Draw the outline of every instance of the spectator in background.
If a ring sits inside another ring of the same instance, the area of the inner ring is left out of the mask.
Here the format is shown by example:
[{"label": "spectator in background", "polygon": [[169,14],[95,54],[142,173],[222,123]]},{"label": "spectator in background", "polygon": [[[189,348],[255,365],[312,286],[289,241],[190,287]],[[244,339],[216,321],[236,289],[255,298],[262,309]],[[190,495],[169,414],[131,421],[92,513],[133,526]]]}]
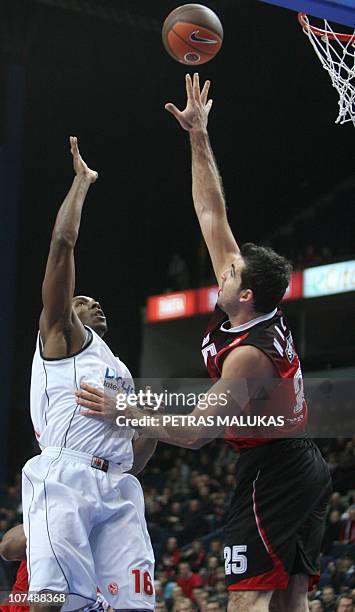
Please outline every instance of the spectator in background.
[{"label": "spectator in background", "polygon": [[210,587],[214,587],[217,581],[217,577],[216,573],[218,568],[219,562],[219,558],[215,556],[210,556],[207,561],[207,579],[205,584],[206,584]]},{"label": "spectator in background", "polygon": [[[335,471],[338,467],[339,461],[337,453],[333,452],[329,454],[326,461],[329,469],[331,473],[335,472]],[[335,494],[340,498],[340,494],[338,493]]]},{"label": "spectator in background", "polygon": [[324,606],[323,602],[319,599],[312,600],[314,601],[309,602],[309,606],[310,612],[324,612]]},{"label": "spectator in background", "polygon": [[354,561],[350,555],[345,555],[345,556],[337,560],[338,576],[338,591],[340,591],[341,587],[346,587],[351,589],[355,587],[355,566]]},{"label": "spectator in background", "polygon": [[169,509],[167,509],[166,513],[161,517],[160,524],[165,527],[166,526],[169,531],[179,534],[183,529],[183,525],[182,508],[180,502],[175,501],[171,504]]},{"label": "spectator in background", "polygon": [[192,599],[200,612],[205,612],[206,610],[207,603],[208,599],[208,595],[207,591],[200,587],[193,589],[192,598]]},{"label": "spectator in background", "polygon": [[[340,493],[338,492],[333,492],[330,499],[329,503],[329,507],[328,514],[334,510],[337,510],[340,514],[341,515],[345,512],[346,508],[344,504],[342,503]],[[330,456],[334,455],[334,453],[333,452]]]},{"label": "spectator in background", "polygon": [[181,552],[178,547],[178,541],[176,537],[169,537],[166,544],[166,548],[162,556],[162,561],[164,569],[170,574],[174,571],[181,559]]},{"label": "spectator in background", "polygon": [[168,612],[167,609],[166,605],[164,601],[156,601],[155,606],[155,612]]},{"label": "spectator in background", "polygon": [[330,552],[334,543],[338,543],[340,541],[341,525],[341,518],[340,511],[336,509],[333,509],[328,516],[322,545],[322,552],[325,554],[330,554]]},{"label": "spectator in background", "polygon": [[214,505],[213,510],[214,517],[212,525],[212,529],[217,529],[224,524],[224,518],[226,513],[227,503],[227,497],[225,493],[221,492],[222,493],[217,493],[214,497],[213,501]]},{"label": "spectator in background", "polygon": [[199,589],[199,593],[198,597],[196,597],[194,601],[195,601],[198,607],[198,610],[200,610],[200,612],[206,612],[206,608],[208,599],[208,593],[202,589]]},{"label": "spectator in background", "polygon": [[162,492],[157,495],[157,499],[161,504],[163,507],[167,506],[170,502],[171,500],[172,492],[170,487],[165,487]]},{"label": "spectator in background", "polygon": [[[170,609],[174,609],[175,607],[182,598],[184,598],[184,594],[182,588],[176,584],[175,585],[171,590],[171,597],[167,597],[168,594],[165,594],[165,600],[168,608]],[[169,586],[169,582],[166,588],[166,590]]]},{"label": "spectator in background", "polygon": [[223,555],[222,554],[222,543],[219,539],[215,539],[210,542],[209,550],[210,550],[209,556],[210,555],[216,556],[218,559],[222,559]]},{"label": "spectator in background", "polygon": [[215,599],[211,599],[207,602],[206,611],[207,612],[222,612],[222,608],[220,606],[219,602]]},{"label": "spectator in background", "polygon": [[172,612],[193,612],[193,609],[191,600],[187,598],[181,597],[174,606],[172,610]]},{"label": "spectator in background", "polygon": [[334,588],[331,586],[326,586],[322,588],[322,593],[321,597],[323,602],[325,612],[336,612],[336,600]]},{"label": "spectator in background", "polygon": [[336,612],[354,612],[354,608],[352,596],[350,595],[341,595],[337,600],[336,608]]},{"label": "spectator in background", "polygon": [[348,518],[344,519],[341,523],[340,538],[340,542],[344,544],[350,544],[355,543],[355,503],[348,509]]},{"label": "spectator in background", "polygon": [[179,563],[178,570],[179,570],[178,575],[177,583],[181,588],[183,592],[186,597],[191,598],[193,589],[196,587],[202,586],[202,580],[199,574],[192,572],[189,563],[185,562]]},{"label": "spectator in background", "polygon": [[206,553],[202,546],[202,543],[198,540],[194,540],[189,548],[185,551],[184,556],[186,560],[190,563],[191,569],[195,572],[199,570],[204,563],[206,557]]},{"label": "spectator in background", "polygon": [[[173,579],[171,580],[167,579],[164,589],[164,600],[167,604],[167,605],[173,602],[174,598],[174,593],[176,593],[175,589],[178,589],[178,594],[179,592],[181,597],[183,594],[182,590]],[[175,594],[175,600],[178,595]]]},{"label": "spectator in background", "polygon": [[219,603],[222,609],[226,609],[227,608],[228,600],[228,596],[226,587],[224,579],[218,579],[215,585],[215,597],[216,599]]},{"label": "spectator in background", "polygon": [[211,499],[211,492],[209,487],[204,485],[203,485],[199,487],[198,492],[199,500],[204,513],[208,515],[213,513],[213,503]]},{"label": "spectator in background", "polygon": [[209,525],[203,513],[199,499],[191,499],[188,504],[188,511],[186,514],[186,520],[184,526],[183,537],[185,543],[191,542],[193,539],[201,537],[207,534],[209,530]]}]

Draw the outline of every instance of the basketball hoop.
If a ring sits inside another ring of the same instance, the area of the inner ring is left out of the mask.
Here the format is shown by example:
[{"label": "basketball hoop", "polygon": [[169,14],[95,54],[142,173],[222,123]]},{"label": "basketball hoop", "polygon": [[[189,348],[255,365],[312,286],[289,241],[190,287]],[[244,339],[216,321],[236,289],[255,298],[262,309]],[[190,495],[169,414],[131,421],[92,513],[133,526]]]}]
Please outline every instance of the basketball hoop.
[{"label": "basketball hoop", "polygon": [[339,95],[339,112],[336,123],[342,124],[352,121],[355,128],[355,31],[351,34],[341,33],[334,31],[328,21],[324,20],[324,27],[317,27],[311,24],[308,16],[304,13],[298,13],[298,19],[303,31],[307,36],[324,68],[329,73],[333,86],[337,91]]}]

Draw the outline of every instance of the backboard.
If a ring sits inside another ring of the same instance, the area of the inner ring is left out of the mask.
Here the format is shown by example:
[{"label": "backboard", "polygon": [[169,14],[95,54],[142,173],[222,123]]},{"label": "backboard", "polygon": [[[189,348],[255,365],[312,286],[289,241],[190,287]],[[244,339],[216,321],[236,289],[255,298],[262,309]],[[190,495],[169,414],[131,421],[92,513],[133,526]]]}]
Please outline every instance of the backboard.
[{"label": "backboard", "polygon": [[333,22],[350,26],[355,28],[355,0],[260,0],[260,1],[290,9],[299,12],[304,12],[311,16],[323,18]]}]

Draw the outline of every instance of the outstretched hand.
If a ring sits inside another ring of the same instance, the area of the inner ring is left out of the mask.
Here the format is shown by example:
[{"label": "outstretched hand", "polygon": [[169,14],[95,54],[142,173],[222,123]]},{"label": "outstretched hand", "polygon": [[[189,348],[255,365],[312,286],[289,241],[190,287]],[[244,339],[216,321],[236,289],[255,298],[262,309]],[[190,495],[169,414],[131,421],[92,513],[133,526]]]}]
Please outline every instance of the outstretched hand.
[{"label": "outstretched hand", "polygon": [[80,415],[88,417],[93,417],[108,421],[114,424],[117,417],[116,396],[112,396],[105,394],[103,389],[95,387],[92,385],[82,382],[80,388],[75,391],[75,393],[77,404],[81,406]]},{"label": "outstretched hand", "polygon": [[71,136],[70,141],[71,152],[73,157],[73,165],[76,175],[80,176],[84,176],[89,179],[90,182],[93,183],[97,180],[98,176],[97,172],[90,169],[81,157],[78,146],[78,138]]},{"label": "outstretched hand", "polygon": [[208,99],[208,94],[210,85],[210,81],[207,80],[201,91],[198,73],[195,73],[192,80],[189,74],[186,75],[186,82],[187,104],[185,109],[181,112],[173,103],[167,103],[164,108],[173,115],[179,122],[183,129],[190,131],[205,129],[207,128],[208,120],[208,116],[212,106],[212,99]]}]

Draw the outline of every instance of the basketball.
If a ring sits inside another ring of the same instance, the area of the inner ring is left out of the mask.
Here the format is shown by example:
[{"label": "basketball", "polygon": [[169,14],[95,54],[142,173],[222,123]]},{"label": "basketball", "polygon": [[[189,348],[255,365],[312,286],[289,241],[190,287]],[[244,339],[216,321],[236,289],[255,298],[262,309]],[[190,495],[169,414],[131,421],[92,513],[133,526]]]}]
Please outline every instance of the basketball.
[{"label": "basketball", "polygon": [[170,13],[163,24],[162,37],[165,48],[170,55],[176,60],[187,65],[200,65],[208,62],[215,57],[222,45],[223,37],[223,27],[217,15],[210,9],[202,5],[196,4],[187,4],[177,8]]}]

